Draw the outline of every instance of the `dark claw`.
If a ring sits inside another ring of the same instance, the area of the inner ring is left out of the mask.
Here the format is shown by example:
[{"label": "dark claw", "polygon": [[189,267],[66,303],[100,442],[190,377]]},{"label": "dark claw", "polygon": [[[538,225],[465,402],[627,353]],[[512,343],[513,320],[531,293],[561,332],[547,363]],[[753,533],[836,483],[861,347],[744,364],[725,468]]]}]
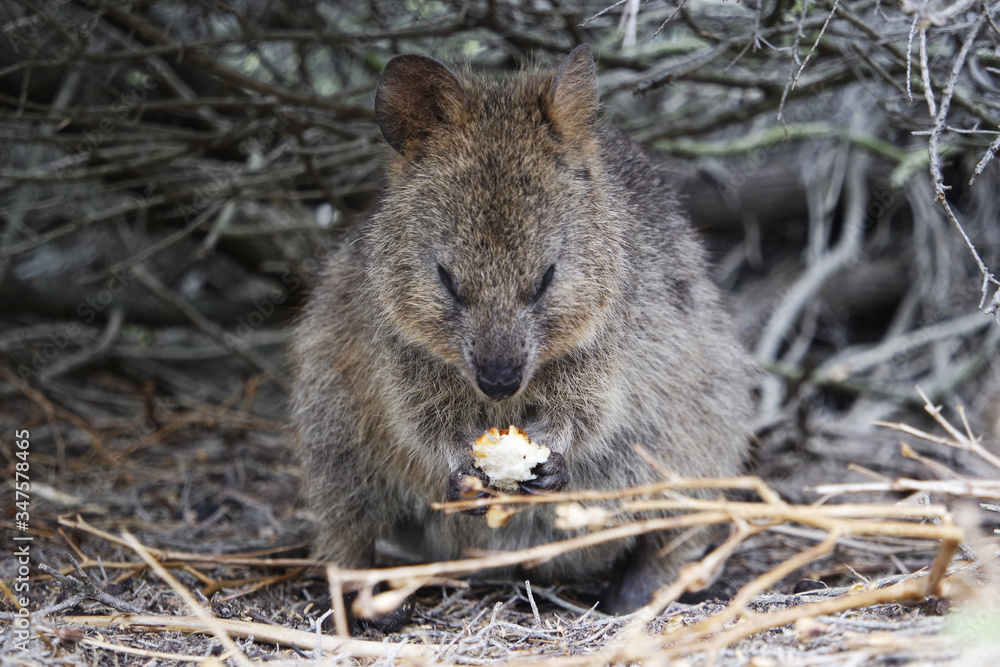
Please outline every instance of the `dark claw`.
[{"label": "dark claw", "polygon": [[[380,634],[392,634],[396,633],[411,620],[415,603],[415,595],[411,595],[406,598],[400,607],[393,611],[368,619],[355,616],[352,609],[354,599],[358,596],[355,592],[344,595],[347,612],[349,629],[351,636],[369,636],[374,632],[376,636]],[[324,621],[323,629],[331,633],[336,630],[332,614]],[[383,592],[387,587],[383,584],[379,584],[376,588],[376,592]]]},{"label": "dark claw", "polygon": [[570,477],[568,468],[565,459],[562,454],[552,451],[547,459],[533,468],[534,479],[520,482],[519,486],[524,493],[531,494],[559,491],[567,485]]},{"label": "dark claw", "polygon": [[[446,501],[458,501],[494,497],[488,490],[488,481],[484,473],[470,464],[469,466],[456,470],[449,476],[446,493]],[[486,514],[488,506],[484,506],[463,510],[464,513],[477,516]],[[480,484],[475,484],[477,479]]]},{"label": "dark claw", "polygon": [[411,620],[415,602],[415,595],[411,595],[406,598],[401,606],[394,611],[377,616],[372,619],[365,619],[354,616],[353,612],[349,614],[349,623],[351,634],[357,636],[366,635],[371,630],[386,634],[394,634],[398,632]]}]

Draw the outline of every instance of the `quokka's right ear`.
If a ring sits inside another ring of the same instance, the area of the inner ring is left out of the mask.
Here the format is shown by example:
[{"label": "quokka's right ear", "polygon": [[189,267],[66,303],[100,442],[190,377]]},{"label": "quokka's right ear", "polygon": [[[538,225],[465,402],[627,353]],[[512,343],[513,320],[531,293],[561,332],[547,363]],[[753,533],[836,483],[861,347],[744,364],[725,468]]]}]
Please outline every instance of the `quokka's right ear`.
[{"label": "quokka's right ear", "polygon": [[573,50],[563,62],[554,79],[545,112],[548,118],[561,133],[576,138],[584,138],[591,137],[597,118],[599,103],[596,71],[591,50],[588,45],[580,45]]},{"label": "quokka's right ear", "polygon": [[446,125],[456,122],[468,111],[468,98],[465,88],[457,76],[444,64],[432,58],[414,54],[403,54],[394,57],[388,61],[378,81],[375,100],[375,113],[377,121],[386,140],[397,152],[406,155],[428,136]]}]

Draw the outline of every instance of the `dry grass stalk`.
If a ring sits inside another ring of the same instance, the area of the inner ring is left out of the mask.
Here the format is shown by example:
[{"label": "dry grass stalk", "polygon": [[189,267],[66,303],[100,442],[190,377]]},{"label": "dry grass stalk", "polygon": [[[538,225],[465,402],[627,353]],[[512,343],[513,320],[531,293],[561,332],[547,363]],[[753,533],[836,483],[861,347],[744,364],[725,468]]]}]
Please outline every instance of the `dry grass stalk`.
[{"label": "dry grass stalk", "polygon": [[[268,554],[302,548],[304,544],[293,544],[275,549],[237,554],[207,554],[158,549],[151,547],[143,547],[164,566],[171,568],[187,565],[196,566],[217,566],[222,565],[260,567],[315,567],[323,564],[320,560],[300,558],[269,558]],[[128,540],[92,526],[78,515],[75,519],[59,518],[59,525],[84,532],[116,545],[131,548]],[[134,570],[137,563],[127,562],[101,561],[99,565],[107,569],[123,569]],[[74,548],[80,565],[85,568],[98,566],[98,563]],[[72,542],[68,542],[72,548]]]},{"label": "dry grass stalk", "polygon": [[[80,643],[88,647],[99,649],[113,653],[119,653],[147,658],[152,660],[156,659],[201,663],[220,659],[218,658],[185,654],[177,654],[122,645],[90,638],[83,638]],[[219,656],[222,660],[229,656]],[[80,623],[85,625],[88,623]]]},{"label": "dry grass stalk", "polygon": [[[658,530],[666,530],[731,522],[755,525],[755,530],[737,530],[737,536],[746,536],[785,523],[812,525],[842,538],[849,535],[876,535],[942,540],[942,551],[933,569],[935,576],[927,583],[929,595],[935,591],[952,552],[962,539],[962,531],[954,526],[944,506],[902,506],[891,504],[854,504],[819,506],[796,506],[780,501],[771,489],[761,494],[763,502],[746,502],[689,498],[647,498],[622,502],[617,511],[606,513],[610,523],[618,515],[629,516],[639,512],[670,511],[678,513],[668,517],[629,521],[559,541],[514,552],[507,552],[460,560],[391,568],[335,571],[336,581],[348,590],[361,589],[357,611],[362,613],[369,608],[365,591],[380,582],[400,583],[396,588],[412,588],[414,581],[449,575],[460,575],[498,567],[537,564],[580,548]],[[543,496],[499,496],[495,498],[437,504],[440,508],[459,509],[486,504],[522,504],[563,503],[567,500],[621,498],[695,488],[734,489],[765,488],[760,478],[749,477],[672,480],[612,494],[581,492]],[[903,520],[933,518],[940,521],[940,525],[921,524]],[[372,604],[384,607],[374,600],[381,596],[391,599],[399,597],[393,590],[372,597]]]},{"label": "dry grass stalk", "polygon": [[[716,653],[739,639],[798,620],[886,602],[911,602],[941,594],[941,581],[964,535],[954,524],[946,508],[938,505],[912,506],[861,503],[840,505],[801,506],[786,504],[758,478],[672,480],[612,494],[581,492],[543,496],[507,496],[439,505],[449,511],[479,504],[499,503],[525,505],[572,501],[620,499],[618,510],[604,513],[608,521],[646,511],[670,511],[678,513],[670,517],[628,521],[565,540],[515,552],[493,554],[470,559],[413,566],[355,571],[335,570],[330,577],[339,589],[361,589],[353,611],[361,615],[384,612],[431,578],[520,564],[528,566],[592,544],[651,531],[731,522],[737,527],[730,538],[702,561],[685,566],[675,582],[661,591],[650,605],[638,612],[617,638],[596,654],[555,659],[546,664],[602,664],[660,657],[670,659],[689,653]],[[756,613],[747,608],[752,599],[786,576],[831,552],[840,540],[851,535],[902,537],[941,541],[937,555],[926,575],[874,590],[851,591],[835,598],[772,613]],[[745,585],[722,613],[689,627],[681,627],[654,638],[647,635],[648,622],[684,592],[699,590],[709,583],[726,558],[750,536],[787,524],[805,524],[826,530],[828,536],[818,544],[799,553]],[[759,503],[677,497],[679,488],[755,489],[763,499]],[[385,581],[392,589],[375,595],[373,586]],[[915,519],[934,519],[939,525],[916,523]]]},{"label": "dry grass stalk", "polygon": [[[196,616],[160,616],[156,615],[130,616],[115,615],[111,616],[66,616],[61,619],[69,624],[108,628],[129,628],[160,632],[213,633],[217,630],[224,631],[228,636],[244,638],[251,637],[260,642],[273,643],[310,650],[318,649],[325,653],[362,658],[384,658],[390,654],[400,658],[425,662],[432,658],[437,647],[432,645],[398,644],[387,645],[375,642],[345,637],[336,637],[260,623],[218,618],[213,619],[214,631],[203,619]],[[176,655],[174,659],[183,660],[183,656]]]},{"label": "dry grass stalk", "polygon": [[691,626],[686,626],[682,623],[673,631],[657,637],[644,633],[622,635],[602,650],[592,655],[549,659],[544,662],[547,667],[593,666],[638,661],[660,664],[655,661],[672,660],[696,654],[706,654],[709,658],[708,665],[724,649],[740,640],[770,629],[840,612],[888,603],[904,603],[923,599],[924,583],[918,579],[910,579],[894,585],[872,590],[850,591],[822,601],[766,613],[755,612],[746,608],[735,609],[736,601],[730,604],[724,613]]},{"label": "dry grass stalk", "polygon": [[229,635],[227,631],[211,613],[195,600],[191,593],[166,570],[135,537],[128,533],[124,533],[123,538],[128,546],[132,548],[142,559],[187,605],[204,625],[206,629],[210,631],[230,653],[232,658],[242,667],[248,667],[251,663]]}]

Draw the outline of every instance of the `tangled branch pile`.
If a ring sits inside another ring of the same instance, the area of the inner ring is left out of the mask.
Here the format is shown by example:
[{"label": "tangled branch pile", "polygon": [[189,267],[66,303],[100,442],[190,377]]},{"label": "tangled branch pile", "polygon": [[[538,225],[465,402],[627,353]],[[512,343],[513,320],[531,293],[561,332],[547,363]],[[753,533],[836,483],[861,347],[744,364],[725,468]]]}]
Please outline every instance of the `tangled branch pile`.
[{"label": "tangled branch pile", "polygon": [[598,49],[607,115],[653,149],[677,160],[679,191],[718,252],[718,278],[735,292],[745,341],[775,374],[765,384],[762,414],[773,418],[784,404],[813,406],[817,387],[856,397],[851,423],[864,423],[916,398],[911,389],[918,378],[934,398],[977,383],[999,338],[983,317],[968,315],[994,292],[997,170],[990,162],[1000,137],[996,5],[968,0],[946,7],[905,2],[899,8],[866,1],[793,5],[787,2],[604,6],[599,1],[574,8],[510,1],[355,6],[349,3],[241,3],[227,7],[181,2],[129,5],[101,2],[8,3],[0,12],[0,102],[3,106],[0,208],[6,226],[0,253],[0,298],[5,316],[0,348],[19,378],[63,394],[69,372],[114,360],[134,378],[153,379],[165,394],[184,393],[158,361],[202,363],[235,354],[283,384],[282,367],[270,355],[289,308],[300,304],[330,237],[367,206],[378,185],[381,152],[370,104],[375,76],[391,53],[414,49],[504,72],[527,58],[552,58],[584,40]]}]

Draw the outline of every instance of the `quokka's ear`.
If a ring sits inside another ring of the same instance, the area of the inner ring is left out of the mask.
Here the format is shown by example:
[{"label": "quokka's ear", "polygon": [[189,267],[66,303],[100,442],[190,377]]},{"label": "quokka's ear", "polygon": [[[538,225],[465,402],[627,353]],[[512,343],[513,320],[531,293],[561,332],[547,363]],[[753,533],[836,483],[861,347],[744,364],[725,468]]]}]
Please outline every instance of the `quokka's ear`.
[{"label": "quokka's ear", "polygon": [[468,98],[465,88],[457,76],[444,64],[432,58],[414,54],[403,54],[394,57],[388,61],[378,81],[375,100],[375,113],[377,121],[386,140],[396,151],[404,155],[411,151],[428,136],[447,125],[458,121],[468,110]]},{"label": "quokka's ear", "polygon": [[559,132],[573,136],[586,136],[596,123],[599,103],[596,72],[591,51],[588,45],[580,45],[569,54],[559,69],[552,85],[547,116]]}]

